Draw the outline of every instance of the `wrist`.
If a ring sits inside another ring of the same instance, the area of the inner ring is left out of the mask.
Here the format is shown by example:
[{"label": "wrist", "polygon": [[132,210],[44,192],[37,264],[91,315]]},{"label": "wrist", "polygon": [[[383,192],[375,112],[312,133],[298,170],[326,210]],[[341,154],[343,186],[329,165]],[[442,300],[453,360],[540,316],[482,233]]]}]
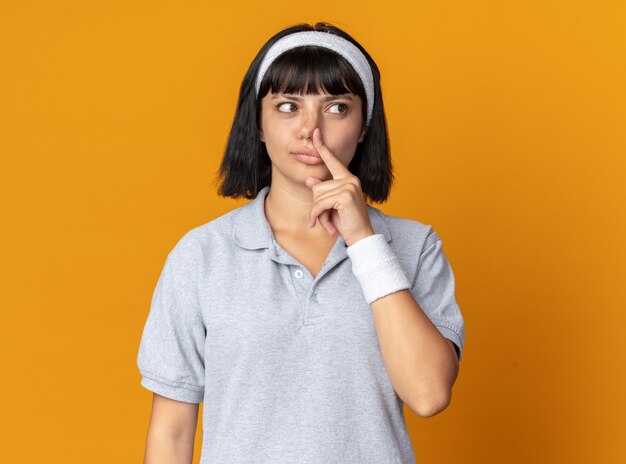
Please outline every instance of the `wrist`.
[{"label": "wrist", "polygon": [[375,231],[373,229],[369,228],[368,229],[365,233],[364,233],[356,237],[351,239],[350,242],[346,241],[346,245],[349,247],[355,244],[359,241],[368,237],[375,235]]},{"label": "wrist", "polygon": [[360,239],[346,249],[352,264],[352,270],[361,285],[366,300],[369,304],[377,299],[397,291],[410,288],[410,283],[397,257],[387,242],[383,234],[374,234]]}]

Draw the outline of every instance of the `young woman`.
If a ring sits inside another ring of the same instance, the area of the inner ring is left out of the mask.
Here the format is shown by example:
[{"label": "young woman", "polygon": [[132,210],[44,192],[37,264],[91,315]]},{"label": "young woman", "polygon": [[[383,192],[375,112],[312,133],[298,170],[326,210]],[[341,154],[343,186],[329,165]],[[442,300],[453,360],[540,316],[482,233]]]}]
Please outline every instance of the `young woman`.
[{"label": "young woman", "polygon": [[403,403],[424,418],[438,413],[449,405],[465,340],[464,320],[455,299],[455,278],[442,248],[442,241],[430,225],[385,214],[365,201],[385,202],[393,180],[378,67],[367,52],[351,36],[327,23],[292,26],[274,35],[260,50],[242,81],[237,109],[220,170],[220,195],[253,201],[184,234],[169,254],[155,290],[137,358],[143,386],[154,393],[144,462],[191,462],[199,402],[204,402],[201,463],[373,463],[415,463],[415,458],[404,420]]}]

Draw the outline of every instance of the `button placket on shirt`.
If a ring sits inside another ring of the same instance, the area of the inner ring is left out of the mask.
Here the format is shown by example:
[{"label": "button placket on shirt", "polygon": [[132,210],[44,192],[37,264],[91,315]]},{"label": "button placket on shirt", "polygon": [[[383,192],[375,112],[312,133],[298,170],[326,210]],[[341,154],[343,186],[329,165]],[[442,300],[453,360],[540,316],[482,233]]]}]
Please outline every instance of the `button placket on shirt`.
[{"label": "button placket on shirt", "polygon": [[316,291],[315,288],[317,284],[308,270],[299,265],[295,265],[292,272],[294,285],[304,304],[304,325],[309,325],[321,322],[325,315],[320,311],[321,308],[316,304],[317,302],[315,295]]},{"label": "button placket on shirt", "polygon": [[308,269],[304,268],[300,263],[281,247],[279,243],[273,240],[270,249],[270,255],[271,259],[283,266],[285,271],[290,275],[289,281],[291,285],[291,289],[297,298],[302,311],[303,325],[309,325],[310,314],[309,295],[310,295],[314,280]]},{"label": "button placket on shirt", "polygon": [[347,258],[346,245],[340,236],[336,245],[331,251],[326,261],[317,276],[313,278],[312,274],[293,257],[281,247],[279,243],[273,240],[271,247],[271,257],[277,262],[287,266],[292,277],[293,290],[294,289],[300,301],[304,304],[303,317],[303,325],[309,325],[318,324],[326,319],[322,306],[318,304],[318,286],[322,278],[343,260]]}]

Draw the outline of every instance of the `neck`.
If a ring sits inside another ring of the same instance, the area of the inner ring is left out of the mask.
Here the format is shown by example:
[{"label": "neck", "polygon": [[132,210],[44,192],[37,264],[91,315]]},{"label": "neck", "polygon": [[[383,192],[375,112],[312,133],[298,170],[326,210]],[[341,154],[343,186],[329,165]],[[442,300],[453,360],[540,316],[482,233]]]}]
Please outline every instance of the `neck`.
[{"label": "neck", "polygon": [[338,237],[336,233],[332,238],[321,225],[317,222],[313,228],[309,228],[309,214],[313,205],[313,199],[312,190],[305,185],[294,185],[273,181],[266,197],[264,209],[267,220],[274,233],[284,233],[295,236],[334,240]]}]

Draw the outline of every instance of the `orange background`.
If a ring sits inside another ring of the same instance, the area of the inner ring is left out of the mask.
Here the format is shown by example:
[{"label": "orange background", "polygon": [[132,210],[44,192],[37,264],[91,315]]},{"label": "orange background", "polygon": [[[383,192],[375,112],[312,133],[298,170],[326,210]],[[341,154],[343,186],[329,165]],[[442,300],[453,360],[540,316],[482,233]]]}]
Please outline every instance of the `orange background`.
[{"label": "orange background", "polygon": [[[218,197],[214,182],[244,72],[262,44],[276,31],[294,23],[324,20],[343,28],[363,44],[380,66],[397,183],[382,211],[432,224],[441,236],[457,280],[457,298],[466,320],[467,344],[450,407],[431,419],[421,419],[405,406],[418,463],[553,463],[626,462],[625,286],[626,268],[626,5],[620,1],[514,1],[376,2],[319,0],[312,4],[291,2],[109,1],[5,1],[0,4],[0,233],[2,290],[0,294],[1,401],[0,462],[141,463],[152,395],[141,387],[135,358],[154,287],[167,254],[183,233],[244,203]],[[199,433],[194,463],[199,459]]]}]

